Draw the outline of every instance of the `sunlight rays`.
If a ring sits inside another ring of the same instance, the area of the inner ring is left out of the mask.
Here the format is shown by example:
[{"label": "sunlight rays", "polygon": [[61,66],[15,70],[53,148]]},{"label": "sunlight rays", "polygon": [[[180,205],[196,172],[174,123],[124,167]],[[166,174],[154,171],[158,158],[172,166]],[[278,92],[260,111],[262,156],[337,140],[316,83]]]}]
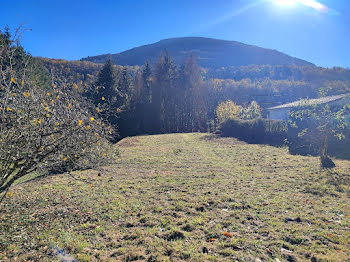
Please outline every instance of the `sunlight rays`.
[{"label": "sunlight rays", "polygon": [[318,11],[323,12],[328,12],[329,10],[329,8],[323,4],[322,4],[319,2],[315,0],[299,0],[296,2],[298,2],[304,5],[312,8]]},{"label": "sunlight rays", "polygon": [[322,12],[328,12],[329,10],[329,8],[325,5],[315,0],[272,0],[274,3],[280,6],[289,7],[299,4],[309,7],[317,11]]}]

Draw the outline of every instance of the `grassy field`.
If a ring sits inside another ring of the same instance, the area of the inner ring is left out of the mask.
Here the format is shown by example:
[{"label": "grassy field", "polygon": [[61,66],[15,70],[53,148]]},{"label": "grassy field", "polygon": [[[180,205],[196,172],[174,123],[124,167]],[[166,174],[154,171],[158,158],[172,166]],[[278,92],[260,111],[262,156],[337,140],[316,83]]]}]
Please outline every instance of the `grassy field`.
[{"label": "grassy field", "polygon": [[194,133],[135,137],[122,140],[116,146],[120,152],[120,157],[114,166],[105,167],[100,171],[86,171],[37,179],[15,186],[0,208],[0,261],[59,261],[53,250],[61,248],[79,261],[228,261],[350,261],[350,161],[336,160],[337,169],[320,172],[318,158],[289,155],[286,149],[257,145],[249,145],[231,138],[217,138],[211,135]]}]

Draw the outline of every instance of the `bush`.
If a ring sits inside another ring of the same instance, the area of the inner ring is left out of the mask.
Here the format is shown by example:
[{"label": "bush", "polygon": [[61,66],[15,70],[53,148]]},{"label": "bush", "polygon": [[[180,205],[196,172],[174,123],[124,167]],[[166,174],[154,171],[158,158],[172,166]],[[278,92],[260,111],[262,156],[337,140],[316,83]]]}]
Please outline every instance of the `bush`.
[{"label": "bush", "polygon": [[0,194],[7,191],[16,180],[35,171],[64,170],[93,167],[106,163],[107,159],[112,159],[110,146],[106,139],[112,131],[110,127],[99,118],[93,105],[86,101],[69,87],[55,88],[55,82],[53,78],[53,87],[48,86],[38,78],[38,72],[27,66],[32,60],[30,55],[24,53],[17,40],[11,40],[8,32],[3,35],[0,30],[0,157]]},{"label": "bush", "polygon": [[247,120],[229,119],[221,124],[219,127],[219,132],[221,136],[228,137],[234,137],[249,143],[262,144],[279,145],[283,145],[285,140],[287,137],[287,123],[284,121],[279,121],[263,119]]}]

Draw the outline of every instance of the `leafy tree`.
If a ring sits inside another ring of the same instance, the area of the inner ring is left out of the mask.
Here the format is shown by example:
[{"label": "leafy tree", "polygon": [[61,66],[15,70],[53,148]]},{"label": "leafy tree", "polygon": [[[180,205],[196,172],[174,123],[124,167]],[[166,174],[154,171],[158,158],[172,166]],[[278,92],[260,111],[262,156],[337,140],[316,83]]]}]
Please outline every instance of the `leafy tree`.
[{"label": "leafy tree", "polygon": [[240,116],[242,111],[242,107],[236,104],[232,101],[230,100],[226,100],[228,101],[222,102],[220,103],[216,109],[216,116],[219,124],[224,122],[230,119],[239,119]]}]

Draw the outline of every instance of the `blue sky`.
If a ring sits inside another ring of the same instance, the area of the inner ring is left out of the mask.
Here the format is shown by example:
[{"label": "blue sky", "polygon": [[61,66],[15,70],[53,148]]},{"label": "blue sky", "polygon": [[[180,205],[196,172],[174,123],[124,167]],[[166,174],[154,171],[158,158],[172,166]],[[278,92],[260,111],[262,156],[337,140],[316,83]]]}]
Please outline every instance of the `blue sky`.
[{"label": "blue sky", "polygon": [[[23,39],[23,44],[26,49],[36,56],[74,60],[89,56],[107,53],[116,53],[134,47],[155,42],[165,38],[188,36],[199,36],[238,41],[245,43],[278,50],[293,56],[307,60],[320,66],[329,67],[335,66],[350,67],[350,0],[189,0],[117,0],[113,1],[101,0],[0,0],[0,28],[9,25],[12,29],[23,23],[32,30],[25,33]],[[315,3],[326,9],[316,8]]]}]

